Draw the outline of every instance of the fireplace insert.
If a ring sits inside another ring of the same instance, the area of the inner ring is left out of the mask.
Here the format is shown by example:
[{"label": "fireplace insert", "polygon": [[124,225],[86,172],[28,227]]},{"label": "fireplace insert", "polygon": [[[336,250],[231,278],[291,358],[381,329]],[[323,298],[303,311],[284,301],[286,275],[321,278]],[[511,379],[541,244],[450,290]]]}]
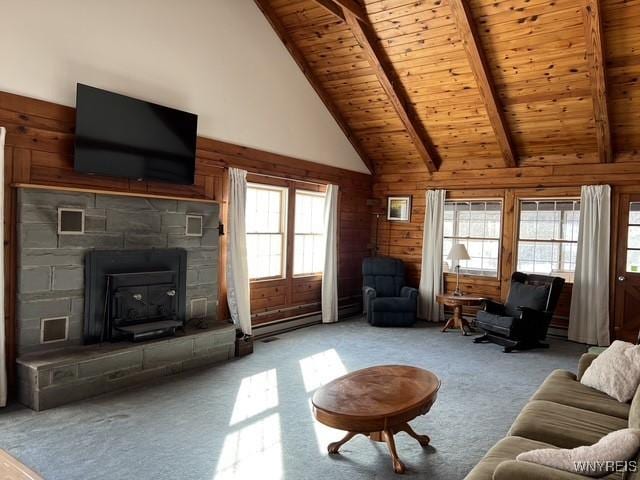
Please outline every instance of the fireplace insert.
[{"label": "fireplace insert", "polygon": [[182,249],[151,249],[141,250],[91,251],[85,257],[85,309],[84,344],[128,339],[138,341],[174,334],[176,329],[184,326],[186,297],[186,251]]}]

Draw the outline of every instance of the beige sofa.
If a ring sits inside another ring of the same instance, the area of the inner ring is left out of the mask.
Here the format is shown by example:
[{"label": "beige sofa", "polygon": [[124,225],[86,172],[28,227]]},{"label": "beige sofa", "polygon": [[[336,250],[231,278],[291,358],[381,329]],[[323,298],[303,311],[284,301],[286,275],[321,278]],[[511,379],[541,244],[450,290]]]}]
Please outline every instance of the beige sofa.
[{"label": "beige sofa", "polygon": [[[567,371],[557,370],[551,373],[520,413],[508,432],[508,436],[499,441],[469,473],[464,480],[576,480],[590,478],[543,466],[514,460],[522,452],[540,448],[573,448],[594,443],[609,432],[629,427],[640,428],[640,388],[636,393],[631,403],[621,403],[605,394],[581,384],[578,380],[597,355],[584,353],[580,360],[577,376]],[[602,478],[608,479],[640,480],[640,473],[618,472]],[[640,454],[636,460],[640,463]]]}]

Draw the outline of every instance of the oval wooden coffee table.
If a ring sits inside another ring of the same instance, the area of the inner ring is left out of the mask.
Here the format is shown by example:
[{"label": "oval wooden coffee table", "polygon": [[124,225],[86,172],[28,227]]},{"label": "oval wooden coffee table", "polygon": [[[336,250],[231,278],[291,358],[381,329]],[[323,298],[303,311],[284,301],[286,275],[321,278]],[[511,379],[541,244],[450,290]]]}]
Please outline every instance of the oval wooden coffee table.
[{"label": "oval wooden coffee table", "polygon": [[383,441],[387,443],[393,462],[393,468],[396,473],[404,473],[405,467],[397,453],[393,436],[402,430],[414,438],[425,448],[430,442],[429,436],[417,434],[408,424],[413,418],[427,413],[435,401],[441,383],[436,375],[426,370],[410,366],[392,365],[371,367],[353,372],[334,380],[316,391],[312,400],[314,416],[320,422],[328,426],[348,432],[342,440],[329,444],[328,451],[332,454],[338,453],[341,446],[358,434],[362,434],[375,441]]}]

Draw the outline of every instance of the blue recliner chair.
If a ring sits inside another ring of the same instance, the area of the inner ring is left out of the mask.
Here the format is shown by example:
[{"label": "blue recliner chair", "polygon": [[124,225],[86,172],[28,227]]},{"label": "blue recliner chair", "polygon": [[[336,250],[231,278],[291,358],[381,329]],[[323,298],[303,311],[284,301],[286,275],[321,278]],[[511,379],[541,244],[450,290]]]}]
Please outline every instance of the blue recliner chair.
[{"label": "blue recliner chair", "polygon": [[363,292],[364,308],[368,322],[373,326],[390,327],[397,327],[412,326],[416,321],[418,290],[411,287],[405,286],[405,270],[404,263],[400,260],[387,257],[372,257],[364,259],[362,268],[363,278]]}]

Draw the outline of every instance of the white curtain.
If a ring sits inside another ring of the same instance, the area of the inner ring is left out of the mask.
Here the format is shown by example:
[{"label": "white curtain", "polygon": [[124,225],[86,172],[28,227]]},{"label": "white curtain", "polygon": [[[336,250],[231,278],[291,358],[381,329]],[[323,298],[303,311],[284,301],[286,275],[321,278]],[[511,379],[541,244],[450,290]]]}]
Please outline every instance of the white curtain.
[{"label": "white curtain", "polygon": [[[4,320],[4,248],[0,257],[0,407],[4,407],[7,403],[7,363],[4,341],[5,343]],[[0,245],[4,245],[4,141],[7,131],[4,127],[0,127]]]},{"label": "white curtain", "polygon": [[338,300],[337,277],[337,243],[338,203],[338,186],[334,185],[329,185],[326,192],[324,210],[324,236],[325,248],[324,269],[322,279],[321,295],[322,319],[322,323],[332,323],[338,321]]},{"label": "white curtain", "polygon": [[442,260],[444,208],[446,190],[428,190],[426,194],[426,204],[424,225],[423,230],[422,263],[419,291],[418,313],[419,317],[432,322],[440,321],[440,308],[435,297],[441,292],[443,284]]},{"label": "white curtain", "polygon": [[609,270],[610,248],[610,204],[611,190],[608,185],[599,185],[595,186],[583,186],[581,190],[580,221],[577,250],[576,267],[571,303],[568,338],[574,341],[602,346],[608,346],[610,342],[609,331]]},{"label": "white curtain", "polygon": [[246,171],[241,169],[229,168],[229,179],[227,261],[227,298],[230,311],[234,324],[239,327],[245,335],[251,335],[250,294],[246,241],[246,229],[245,220],[247,188]]},{"label": "white curtain", "polygon": [[[5,290],[4,279],[4,252],[0,257],[0,312],[2,312],[0,324],[0,407],[6,406],[7,396],[6,352],[5,349],[5,322],[4,294]],[[0,244],[4,244],[4,150],[6,131],[5,127],[0,127]]]}]

